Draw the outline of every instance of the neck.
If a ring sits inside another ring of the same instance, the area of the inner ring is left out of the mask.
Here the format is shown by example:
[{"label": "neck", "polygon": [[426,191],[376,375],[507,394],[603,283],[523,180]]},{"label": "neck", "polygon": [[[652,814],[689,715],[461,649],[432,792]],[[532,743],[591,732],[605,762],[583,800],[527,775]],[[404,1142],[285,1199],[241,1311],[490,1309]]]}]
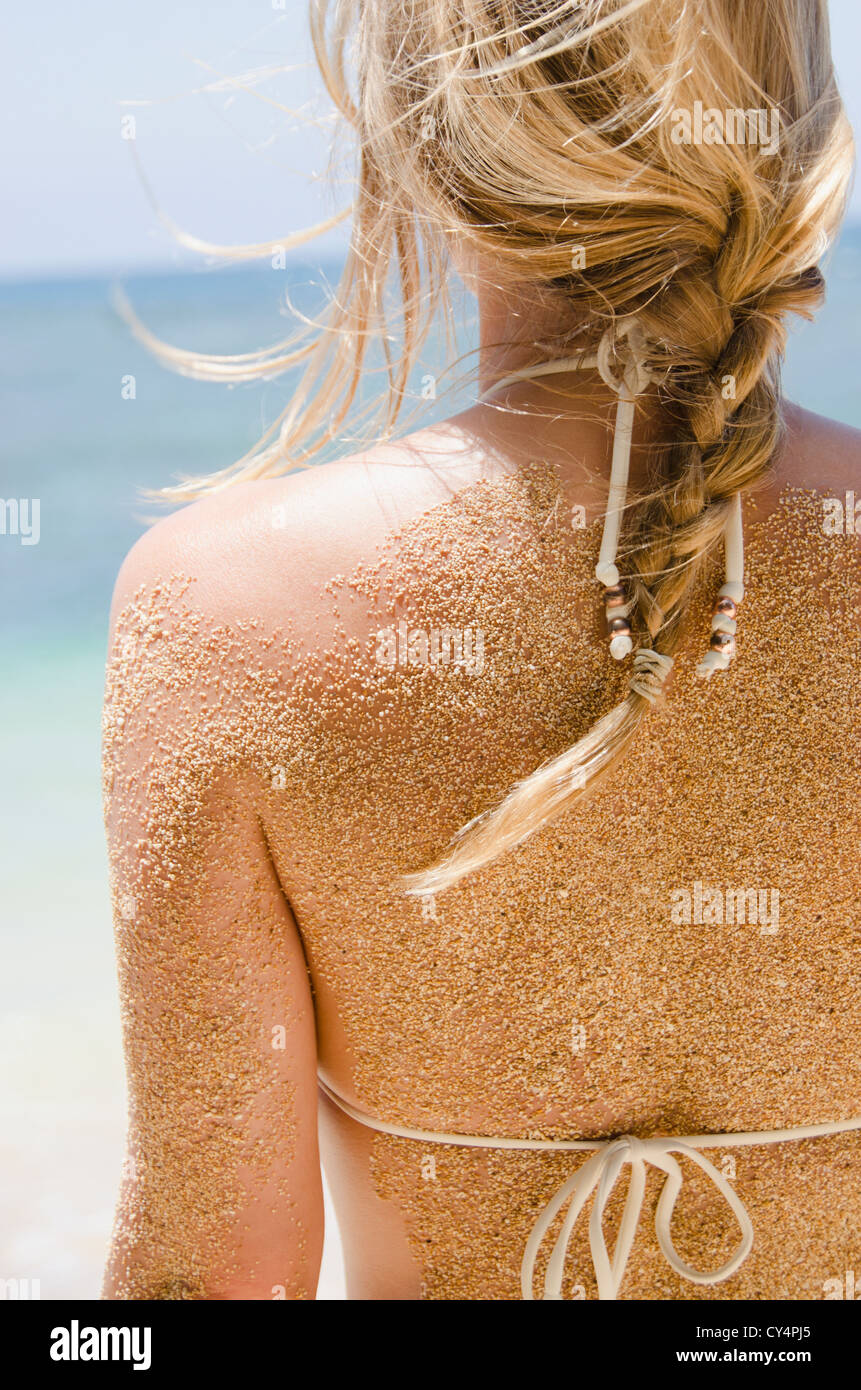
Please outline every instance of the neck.
[{"label": "neck", "polygon": [[576,329],[576,321],[567,326],[560,319],[559,306],[543,305],[535,295],[509,290],[504,291],[489,283],[482,283],[477,288],[480,317],[480,388],[483,393],[507,375],[536,362],[569,357],[576,349],[571,345]]},{"label": "neck", "polygon": [[[576,333],[576,318],[566,324],[561,315],[559,298],[543,303],[533,291],[517,293],[490,285],[486,281],[477,287],[480,315],[479,391],[491,393],[491,400],[474,408],[493,420],[492,428],[503,431],[535,457],[539,454],[561,458],[572,453],[592,459],[598,472],[607,473],[618,396],[604,383],[596,370],[572,369],[516,382],[493,394],[494,385],[510,375],[540,362],[561,361],[595,349],[595,343]],[[652,389],[638,399],[630,478],[634,487],[646,482],[652,446],[671,440],[672,429]]]}]

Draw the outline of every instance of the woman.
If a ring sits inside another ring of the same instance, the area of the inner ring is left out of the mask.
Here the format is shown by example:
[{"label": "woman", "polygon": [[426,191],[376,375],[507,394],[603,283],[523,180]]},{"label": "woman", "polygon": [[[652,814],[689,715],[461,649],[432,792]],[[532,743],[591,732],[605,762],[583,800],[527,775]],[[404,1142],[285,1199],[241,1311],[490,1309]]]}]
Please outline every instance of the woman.
[{"label": "woman", "polygon": [[[778,373],[789,314],[811,315],[822,295],[819,262],[841,216],[852,148],[832,71],[824,0],[593,0],[416,0],[314,5],[315,37],[327,86],[356,130],[361,158],[351,253],[329,323],[307,350],[236,361],[237,378],[308,358],[308,373],[274,443],[227,473],[181,485],[172,497],[194,503],[153,528],[127,557],[115,592],[105,720],[105,779],[130,1082],[129,1161],[105,1287],[108,1298],[313,1298],[323,1236],[318,1120],[354,1298],[817,1298],[861,1262],[861,1067],[858,1050],[857,772],[854,763],[859,555],[852,527],[829,524],[856,483],[861,436],[784,401]],[[455,263],[477,294],[481,313],[480,381],[474,405],[445,423],[395,440],[391,429]],[[354,398],[369,342],[388,339],[384,285],[396,258],[404,350],[390,365],[387,439],[339,463],[288,473],[339,428]],[[183,357],[182,369],[218,377],[223,361]]]}]

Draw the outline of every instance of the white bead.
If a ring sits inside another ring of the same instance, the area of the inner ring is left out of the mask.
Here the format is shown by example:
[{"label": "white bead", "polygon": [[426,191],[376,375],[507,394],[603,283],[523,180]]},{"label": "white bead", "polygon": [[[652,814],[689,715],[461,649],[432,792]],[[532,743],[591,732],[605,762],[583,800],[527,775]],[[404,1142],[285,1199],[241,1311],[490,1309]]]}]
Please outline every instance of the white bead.
[{"label": "white bead", "polygon": [[744,585],[739,581],[728,581],[719,589],[719,596],[731,598],[735,603],[740,604],[744,596]]},{"label": "white bead", "polygon": [[696,668],[696,672],[700,677],[708,678],[717,670],[724,670],[729,667],[731,659],[726,653],[716,650],[710,649]]},{"label": "white bead", "polygon": [[596,566],[595,574],[598,581],[606,587],[613,587],[619,583],[619,572],[615,564],[599,562]]},{"label": "white bead", "polygon": [[633,645],[631,634],[619,633],[612,637],[610,644],[610,652],[613,658],[617,660],[621,660],[631,652]]},{"label": "white bead", "polygon": [[722,614],[716,614],[712,617],[711,624],[712,631],[717,631],[735,634],[737,630],[737,621],[729,616]]}]

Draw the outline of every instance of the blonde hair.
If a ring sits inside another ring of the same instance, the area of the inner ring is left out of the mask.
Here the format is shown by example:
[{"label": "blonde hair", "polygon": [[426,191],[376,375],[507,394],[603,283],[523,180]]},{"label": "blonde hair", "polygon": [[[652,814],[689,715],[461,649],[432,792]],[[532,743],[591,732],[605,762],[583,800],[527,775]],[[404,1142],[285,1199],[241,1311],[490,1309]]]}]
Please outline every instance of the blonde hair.
[{"label": "blonde hair", "polygon": [[[313,0],[312,31],[323,78],[337,108],[357,133],[359,167],[350,253],[326,322],[310,341],[232,360],[156,351],[191,375],[242,380],[307,362],[297,394],[277,427],[279,437],[213,478],[191,480],[168,492],[183,501],[236,480],[270,476],[307,461],[338,432],[353,404],[370,342],[390,343],[386,288],[393,258],[397,263],[402,351],[387,360],[388,384],[380,419],[381,432],[390,432],[399,416],[411,370],[446,297],[453,238],[493,268],[495,283],[557,297],[585,352],[620,318],[637,315],[648,346],[648,367],[675,435],[649,498],[637,508],[626,544],[635,622],[655,652],[673,653],[698,569],[722,537],[732,499],[764,478],[780,433],[779,369],[790,311],[809,317],[823,298],[819,262],[842,216],[854,151],[831,62],[826,0],[386,0]],[[463,828],[443,861],[406,881],[411,893],[439,892],[514,847],[573,804],[612,766],[632,738],[650,702],[633,690],[576,744],[517,784],[500,804]],[[758,111],[779,131],[778,141],[756,140]],[[725,139],[714,139],[715,119],[726,115]]]}]

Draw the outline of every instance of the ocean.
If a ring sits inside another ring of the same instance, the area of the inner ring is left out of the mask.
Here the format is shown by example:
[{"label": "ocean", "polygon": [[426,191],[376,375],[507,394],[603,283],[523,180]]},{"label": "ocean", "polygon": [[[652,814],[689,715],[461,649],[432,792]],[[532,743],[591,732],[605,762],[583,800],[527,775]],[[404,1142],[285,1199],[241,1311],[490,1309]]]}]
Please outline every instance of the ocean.
[{"label": "ocean", "polygon": [[[135,341],[111,305],[112,277],[0,284],[0,499],[39,499],[39,543],[25,544],[33,507],[18,534],[0,534],[2,818],[2,968],[0,985],[0,1279],[38,1280],[42,1298],[96,1298],[122,1160],[124,1095],[100,795],[100,711],[108,612],[115,573],[153,509],[139,498],[139,489],[162,486],[180,474],[211,472],[232,462],[251,446],[289,398],[289,378],[231,388],[191,381],[163,369]],[[322,308],[322,284],[337,282],[338,267],[294,264],[282,272],[243,269],[137,275],[122,281],[131,302],[153,332],[181,346],[216,352],[248,351],[287,337],[292,325],[282,311],[286,295],[306,314]],[[791,335],[784,378],[787,396],[808,408],[861,428],[861,395],[857,382],[861,287],[861,227],[846,230],[827,267],[828,303],[814,324],[796,327]],[[344,1298],[343,1275],[334,1223],[329,1222],[320,1297]],[[441,371],[439,342],[430,344],[420,372]],[[430,418],[453,412],[465,399],[457,395],[435,402]],[[133,399],[122,383],[134,377]]]}]

